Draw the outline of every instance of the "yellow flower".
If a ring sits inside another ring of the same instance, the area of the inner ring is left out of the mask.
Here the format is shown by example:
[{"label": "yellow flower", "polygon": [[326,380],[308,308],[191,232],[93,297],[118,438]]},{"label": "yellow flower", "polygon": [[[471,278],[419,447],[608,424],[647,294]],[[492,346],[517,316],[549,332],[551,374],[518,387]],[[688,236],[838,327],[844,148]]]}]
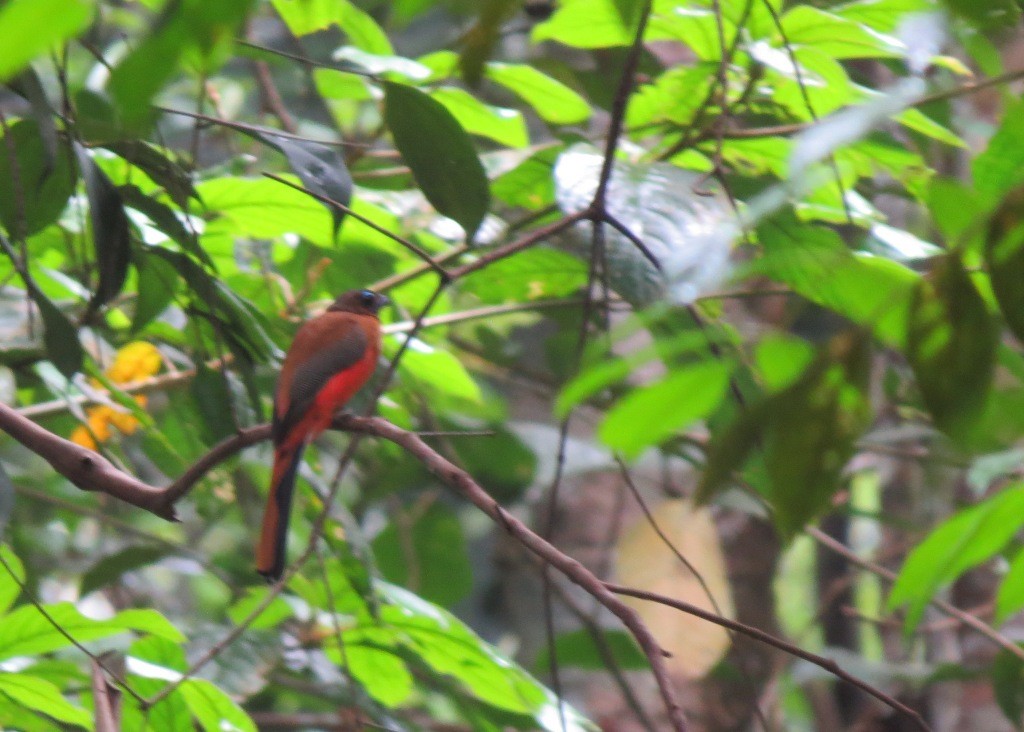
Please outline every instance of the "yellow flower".
[{"label": "yellow flower", "polygon": [[[137,428],[139,423],[135,416],[128,412],[109,405],[97,405],[86,410],[86,425],[79,425],[71,434],[70,440],[91,450],[97,450],[97,440],[101,442],[108,440],[112,435],[111,424],[124,434],[132,434]],[[152,376],[159,371],[162,361],[158,350],[151,344],[139,341],[127,344],[119,350],[113,362],[106,372],[106,376],[117,385],[140,380]],[[143,395],[136,395],[135,400],[141,407],[145,407],[148,399]]]},{"label": "yellow flower", "polygon": [[136,341],[127,344],[119,350],[111,366],[107,369],[106,374],[114,383],[121,384],[139,380],[154,375],[159,371],[162,361],[159,352],[151,343]]}]

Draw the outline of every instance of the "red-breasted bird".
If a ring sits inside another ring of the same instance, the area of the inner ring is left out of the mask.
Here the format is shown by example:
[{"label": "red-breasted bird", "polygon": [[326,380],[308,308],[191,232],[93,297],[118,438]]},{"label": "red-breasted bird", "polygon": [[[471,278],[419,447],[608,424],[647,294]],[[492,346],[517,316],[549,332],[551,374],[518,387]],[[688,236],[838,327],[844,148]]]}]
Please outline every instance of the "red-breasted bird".
[{"label": "red-breasted bird", "polygon": [[367,290],[353,290],[344,293],[322,314],[303,324],[297,332],[283,363],[275,394],[271,436],[275,449],[269,496],[256,555],[258,572],[271,581],[281,578],[285,564],[287,529],[297,471],[305,446],[329,426],[335,414],[364,384],[374,372],[379,357],[381,335],[378,310],[390,301],[383,295]]}]

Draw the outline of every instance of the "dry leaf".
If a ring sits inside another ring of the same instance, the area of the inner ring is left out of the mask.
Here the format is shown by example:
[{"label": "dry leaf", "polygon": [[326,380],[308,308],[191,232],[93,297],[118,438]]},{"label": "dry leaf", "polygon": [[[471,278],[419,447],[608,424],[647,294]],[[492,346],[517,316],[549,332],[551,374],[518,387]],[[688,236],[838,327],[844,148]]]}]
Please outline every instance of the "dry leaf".
[{"label": "dry leaf", "polygon": [[[617,546],[616,575],[621,584],[681,600],[732,619],[735,613],[726,573],[726,567],[715,525],[708,509],[694,509],[690,500],[666,500],[652,510],[654,521],[671,543],[705,581],[714,602],[694,574],[657,533],[647,518],[642,516],[624,532]],[[689,679],[701,678],[722,658],[729,646],[729,638],[725,629],[672,608],[639,599],[623,598],[641,617],[661,646],[673,655],[665,661],[674,676]]]}]

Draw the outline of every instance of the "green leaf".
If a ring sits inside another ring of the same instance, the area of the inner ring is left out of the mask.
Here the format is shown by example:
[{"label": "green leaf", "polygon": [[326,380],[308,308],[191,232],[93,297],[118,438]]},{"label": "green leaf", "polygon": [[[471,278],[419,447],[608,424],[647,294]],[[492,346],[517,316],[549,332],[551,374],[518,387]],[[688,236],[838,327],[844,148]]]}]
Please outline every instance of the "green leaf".
[{"label": "green leaf", "polygon": [[519,148],[529,145],[529,139],[523,115],[518,110],[503,108],[485,104],[464,90],[456,87],[444,86],[431,91],[430,96],[444,106],[467,132],[493,140],[505,146]]},{"label": "green leaf", "polygon": [[409,588],[425,599],[448,608],[465,597],[471,589],[473,574],[461,525],[453,512],[435,502],[422,514],[412,517],[408,515],[416,509],[400,512],[372,542],[373,553],[380,571],[386,579]]},{"label": "green leaf", "polygon": [[927,280],[922,280],[915,289],[909,320],[907,354],[925,403],[939,428],[957,439],[966,437],[981,416],[994,371],[998,331],[985,303],[957,257],[950,255],[936,263]]},{"label": "green leaf", "polygon": [[[601,647],[588,630],[582,629],[557,635],[555,642],[555,654],[560,667],[573,667],[596,671],[608,668],[606,654],[613,658],[621,670],[639,670],[649,668],[647,659],[631,635],[622,631],[598,629],[605,647]],[[545,647],[538,656],[533,668],[539,671],[547,671],[550,662],[548,649]]]},{"label": "green leaf", "polygon": [[[781,23],[786,41],[794,46],[813,46],[837,59],[856,58],[899,58],[905,54],[904,46],[898,39],[871,31],[859,24],[841,16],[807,5],[800,4],[794,7],[783,16]],[[781,45],[783,41],[781,34],[777,41]]]},{"label": "green leaf", "polygon": [[922,618],[926,606],[939,589],[953,581],[967,570],[984,562],[1002,550],[1024,523],[1024,484],[1018,482],[1007,486],[998,494],[976,505],[958,512],[934,529],[908,556],[890,593],[887,607],[894,609],[906,604],[905,631],[911,633]]},{"label": "green leaf", "polygon": [[115,553],[99,558],[93,565],[82,577],[79,592],[82,597],[96,590],[118,580],[126,573],[154,563],[165,557],[168,553],[166,549],[154,546],[141,545],[127,547]]},{"label": "green leaf", "polygon": [[486,214],[490,198],[486,174],[467,134],[452,114],[439,102],[415,88],[385,80],[385,120],[392,133],[395,144],[427,199],[440,213],[453,219],[462,226],[468,239],[472,239]]},{"label": "green leaf", "polygon": [[488,78],[514,92],[533,108],[542,119],[553,124],[562,125],[578,124],[590,118],[591,110],[586,100],[567,86],[529,65],[492,62],[487,65],[486,74]]},{"label": "green leaf", "polygon": [[111,70],[108,88],[126,128],[140,129],[148,125],[153,117],[151,101],[176,72],[183,56],[201,71],[211,72],[224,59],[227,50],[231,48],[238,29],[252,5],[252,0],[181,0],[166,4],[159,20],[151,25],[153,31]]},{"label": "green leaf", "polygon": [[997,623],[1005,622],[1010,616],[1015,614],[1024,607],[1024,549],[1017,552],[1010,564],[1008,570],[1000,583],[996,598],[996,611],[995,618]]},{"label": "green leaf", "polygon": [[[228,608],[227,614],[234,623],[239,624],[261,605],[270,591],[268,587],[251,587],[245,589],[243,596]],[[249,626],[254,630],[273,628],[294,615],[293,609],[284,598],[277,596]]]},{"label": "green leaf", "polygon": [[[185,637],[155,610],[125,610],[107,620],[93,620],[81,614],[72,603],[63,602],[44,606],[49,618],[43,616],[34,605],[23,605],[8,614],[0,625],[0,660],[18,656],[28,656],[51,652],[71,645],[68,635],[81,643],[129,631],[152,634],[179,642]],[[60,627],[65,633],[59,632],[55,626]]]},{"label": "green leaf", "polygon": [[395,634],[388,629],[364,626],[343,632],[344,654],[340,652],[337,645],[327,645],[325,654],[340,666],[345,667],[373,699],[387,707],[397,707],[411,696],[415,687],[413,678],[405,663],[395,650]]},{"label": "green leaf", "polygon": [[943,126],[931,119],[918,109],[914,108],[909,108],[894,116],[893,119],[909,129],[951,146],[966,149],[967,145],[961,138]]},{"label": "green leaf", "polygon": [[[465,367],[451,352],[438,348],[434,348],[416,339],[404,352],[399,370],[403,377],[414,381],[421,393],[440,394],[471,402],[480,402],[481,398],[480,388],[468,373]],[[385,351],[393,351],[387,343]]]},{"label": "green leaf", "polygon": [[25,67],[32,60],[64,41],[74,37],[88,25],[94,11],[94,4],[86,0],[8,0],[0,9],[0,38],[4,39],[3,51],[0,55],[0,82],[5,82]]},{"label": "green leaf", "polygon": [[65,146],[59,146],[56,157],[51,159],[37,123],[32,120],[21,120],[7,127],[6,135],[0,139],[0,221],[15,241],[20,240],[40,231],[54,222],[65,208],[74,188],[76,177]]},{"label": "green leaf", "polygon": [[635,458],[648,447],[660,443],[697,420],[708,416],[720,403],[728,388],[731,364],[720,361],[707,361],[673,369],[664,379],[656,383],[634,389],[617,403],[609,412],[599,427],[598,433],[603,442],[612,449],[622,452],[629,459]]},{"label": "green leaf", "polygon": [[919,276],[907,267],[883,258],[851,253],[835,231],[821,226],[802,224],[789,217],[777,217],[757,230],[765,249],[763,257],[750,266],[753,271],[790,286],[799,294],[861,325],[869,327],[878,338],[891,345],[902,346],[906,343],[910,304]]},{"label": "green leaf", "polygon": [[991,666],[991,677],[993,690],[997,703],[1009,722],[1017,728],[1021,729],[1021,721],[1024,716],[1024,662],[1016,655],[1004,648],[999,651]]},{"label": "green leaf", "polygon": [[[610,358],[602,354],[585,368],[564,387],[556,400],[554,412],[560,418],[566,417],[572,409],[598,392],[623,380],[631,373],[653,360],[658,359],[666,363],[679,362],[679,357],[685,355],[701,357],[710,357],[708,333],[685,331],[667,338],[659,338],[649,347],[633,350],[627,356]],[[626,330],[626,336],[632,335],[635,331]]]},{"label": "green leaf", "polygon": [[128,220],[121,195],[107,175],[98,167],[84,147],[76,144],[75,149],[82,177],[85,183],[89,206],[93,240],[99,277],[97,288],[89,304],[90,310],[105,304],[120,294],[125,282],[131,257]]},{"label": "green leaf", "polygon": [[1024,268],[1024,188],[1016,188],[1002,203],[990,222],[986,239],[985,259],[993,291],[1006,322],[1018,340],[1024,341],[1024,280],[1021,276]]},{"label": "green leaf", "polygon": [[192,714],[199,722],[205,732],[256,732],[256,725],[246,712],[223,691],[207,680],[192,678],[182,683],[178,690]]},{"label": "green leaf", "polygon": [[147,254],[141,258],[141,264],[136,260],[136,269],[138,273],[137,286],[137,295],[131,328],[133,334],[138,332],[166,310],[171,303],[180,276],[170,263],[158,257]]},{"label": "green leaf", "polygon": [[7,568],[0,566],[0,618],[4,615],[21,593],[21,586],[25,581],[25,569],[19,557],[5,544],[0,544],[0,556]]},{"label": "green leaf", "polygon": [[214,220],[208,226],[204,236],[222,235],[228,237],[250,236],[256,238],[273,238],[292,232],[324,246],[332,246],[331,220],[321,203],[300,191],[267,178],[251,179],[225,176],[206,181],[197,186],[197,190]]},{"label": "green leaf", "polygon": [[382,55],[392,55],[394,50],[385,33],[370,15],[347,0],[273,0],[273,6],[288,26],[290,31],[297,36],[302,36],[337,25],[348,37],[351,44],[367,52]]},{"label": "green leaf", "polygon": [[233,398],[228,382],[228,373],[208,368],[200,363],[195,376],[188,387],[196,409],[201,418],[199,427],[206,444],[213,444],[237,432],[238,428],[233,410]]},{"label": "green leaf", "polygon": [[497,261],[472,276],[462,287],[476,295],[483,303],[516,303],[565,297],[577,292],[585,285],[587,276],[587,265],[579,258],[561,251],[540,246]]},{"label": "green leaf", "polygon": [[81,369],[84,357],[84,352],[78,339],[77,329],[68,318],[64,311],[60,309],[37,288],[32,287],[29,294],[39,309],[44,324],[44,342],[48,358],[65,377],[70,378]]},{"label": "green leaf", "polygon": [[774,509],[773,518],[782,536],[791,537],[826,507],[838,486],[842,471],[854,451],[855,442],[870,421],[871,413],[865,392],[868,373],[868,348],[864,334],[854,332],[837,335],[822,351],[800,378],[787,387],[763,398],[744,411],[712,442],[697,495],[698,501],[705,502],[728,482],[733,472],[744,465],[755,448],[763,450],[765,481],[762,489]]},{"label": "green leaf", "polygon": [[50,681],[24,673],[10,673],[0,672],[0,697],[4,696],[27,708],[56,720],[88,729],[92,729],[92,717],[87,710],[73,705],[65,699],[60,689]]},{"label": "green leaf", "polygon": [[547,40],[554,40],[566,45],[581,48],[601,48],[628,45],[632,39],[625,25],[614,0],[561,0],[557,5],[555,13],[547,20],[534,26],[530,39],[535,43]]}]

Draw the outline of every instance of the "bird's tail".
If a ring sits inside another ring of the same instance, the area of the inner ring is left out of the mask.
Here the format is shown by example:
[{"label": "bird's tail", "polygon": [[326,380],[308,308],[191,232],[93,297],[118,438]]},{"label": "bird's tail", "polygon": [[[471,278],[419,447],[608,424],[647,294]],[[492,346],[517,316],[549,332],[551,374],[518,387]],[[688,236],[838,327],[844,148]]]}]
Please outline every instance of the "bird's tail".
[{"label": "bird's tail", "polygon": [[257,571],[271,582],[279,579],[283,572],[286,559],[287,532],[297,471],[304,451],[304,443],[293,446],[279,446],[275,449],[270,490],[262,525],[261,535],[256,551],[256,559]]}]

